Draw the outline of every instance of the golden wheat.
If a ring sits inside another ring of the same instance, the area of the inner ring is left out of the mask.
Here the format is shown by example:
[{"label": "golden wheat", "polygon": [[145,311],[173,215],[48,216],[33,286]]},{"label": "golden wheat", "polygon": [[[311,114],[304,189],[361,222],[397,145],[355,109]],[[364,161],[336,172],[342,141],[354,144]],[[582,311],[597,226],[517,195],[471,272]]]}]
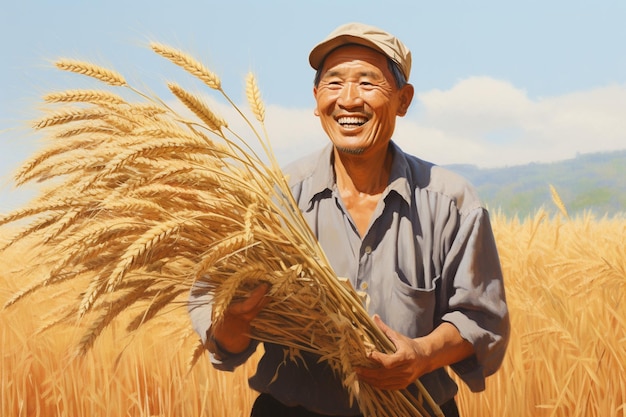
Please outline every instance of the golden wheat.
[{"label": "golden wheat", "polygon": [[118,134],[117,130],[113,129],[109,126],[101,125],[86,125],[79,128],[71,128],[57,132],[55,135],[56,138],[62,139],[66,138],[70,138],[84,134],[100,134],[104,137],[109,136],[113,136]]},{"label": "golden wheat", "polygon": [[556,189],[553,185],[550,184],[549,186],[551,194],[552,200],[557,207],[564,216],[569,219],[569,215],[565,205],[562,200]]},{"label": "golden wheat", "polygon": [[58,68],[90,76],[109,85],[124,87],[144,101],[134,103],[112,93],[95,90],[69,90],[44,96],[53,110],[32,125],[47,134],[51,146],[32,159],[18,173],[17,182],[46,181],[49,188],[30,205],[0,219],[0,224],[33,218],[34,222],[8,240],[14,244],[27,237],[33,241],[43,263],[25,267],[24,273],[39,277],[7,301],[8,306],[50,286],[76,283],[76,298],[54,322],[66,323],[76,316],[82,319],[84,331],[77,348],[83,353],[91,349],[101,334],[123,314],[133,311],[126,328],[135,332],[170,305],[181,305],[195,281],[213,294],[215,321],[219,321],[230,302],[243,299],[250,289],[262,283],[269,285],[269,303],[252,325],[254,338],[284,345],[293,359],[303,350],[319,354],[342,379],[345,387],[367,416],[425,415],[425,402],[438,413],[439,409],[419,382],[415,383],[421,395],[416,399],[407,391],[381,391],[361,383],[355,378],[354,367],[366,364],[368,348],[390,353],[395,347],[371,320],[355,291],[338,281],[315,238],[298,209],[271,150],[264,124],[265,110],[254,75],[246,78],[246,94],[252,111],[263,132],[263,136],[222,89],[219,78],[187,53],[153,42],[152,49],[220,93],[242,117],[261,144],[270,162],[267,166],[246,141],[194,94],[171,82],[167,84],[175,97],[199,119],[184,118],[161,100],[152,98],[127,84],[121,74],[87,63],[65,59],[57,63]]},{"label": "golden wheat", "polygon": [[33,123],[33,128],[38,129],[42,129],[47,127],[69,123],[84,120],[99,119],[105,114],[105,110],[94,108],[96,109],[75,109],[63,111],[59,111],[43,118]]},{"label": "golden wheat", "polygon": [[221,82],[217,75],[206,68],[203,64],[199,62],[193,57],[175,48],[154,42],[150,44],[153,51],[175,63],[204,82],[209,87],[217,90],[221,89]]},{"label": "golden wheat", "polygon": [[[492,219],[505,278],[513,332],[502,369],[487,380],[487,390],[481,393],[471,393],[461,382],[457,399],[462,416],[553,417],[590,417],[623,416],[626,410],[626,387],[623,376],[626,371],[626,304],[623,299],[626,289],[626,247],[622,244],[626,231],[626,218],[595,218],[588,216],[562,221],[562,216],[547,217],[543,211],[523,220],[496,215]],[[162,315],[153,310],[130,338],[116,322],[105,328],[88,353],[78,361],[68,361],[68,347],[76,347],[82,334],[76,332],[76,324],[65,317],[68,305],[75,305],[72,284],[62,288],[47,287],[24,303],[0,311],[0,386],[0,416],[98,415],[103,417],[172,415],[224,417],[236,415],[249,415],[256,393],[249,389],[247,380],[253,373],[262,348],[248,362],[233,373],[215,371],[205,359],[205,348],[187,333],[188,318],[183,303],[173,303]],[[9,247],[0,257],[0,303],[4,303],[11,292],[33,280],[31,276],[17,281],[11,271],[22,269],[25,262],[38,256],[27,240]],[[153,292],[146,304],[157,304],[170,284],[163,282],[164,293]],[[120,318],[124,327],[134,322],[134,312],[128,309]],[[282,265],[297,276],[305,267]],[[321,296],[314,288],[296,298]],[[299,353],[291,349],[285,359],[292,360]],[[6,235],[0,235],[0,244],[6,245]],[[132,279],[154,281],[152,276]]]},{"label": "golden wheat", "polygon": [[219,131],[223,127],[228,127],[225,121],[214,114],[201,100],[174,83],[168,83],[168,87],[177,98],[182,102],[197,116],[206,123],[210,130]]},{"label": "golden wheat", "polygon": [[98,103],[119,105],[126,102],[118,95],[107,91],[99,90],[69,90],[55,93],[50,93],[43,96],[43,100],[49,103],[76,102],[84,102],[96,104]]},{"label": "golden wheat", "polygon": [[[107,326],[125,310],[129,307],[134,304],[140,299],[151,295],[146,291],[153,285],[153,281],[143,280],[134,285],[128,287],[131,289],[127,292],[120,291],[116,299],[101,304],[100,307],[104,312],[91,321],[89,328],[84,334],[78,343],[76,352],[79,356],[83,352],[90,349],[97,338]],[[84,306],[80,305],[78,313],[80,315],[85,313]]]},{"label": "golden wheat", "polygon": [[262,123],[265,121],[265,109],[257,83],[254,74],[250,72],[246,78],[246,95],[251,109],[257,120]]},{"label": "golden wheat", "polygon": [[87,62],[69,59],[61,59],[54,64],[60,69],[81,74],[95,78],[107,84],[114,86],[126,86],[127,83],[123,76],[115,71],[110,70]]}]

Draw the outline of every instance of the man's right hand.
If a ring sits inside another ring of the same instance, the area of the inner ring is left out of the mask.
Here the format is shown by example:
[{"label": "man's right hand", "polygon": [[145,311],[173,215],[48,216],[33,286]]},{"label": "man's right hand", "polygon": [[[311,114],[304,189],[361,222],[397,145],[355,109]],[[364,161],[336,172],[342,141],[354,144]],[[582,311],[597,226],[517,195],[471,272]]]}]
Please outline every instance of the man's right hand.
[{"label": "man's right hand", "polygon": [[253,290],[248,298],[242,302],[232,303],[224,312],[223,320],[213,325],[209,330],[212,334],[213,338],[220,348],[229,353],[236,354],[245,351],[248,347],[251,341],[251,322],[269,301],[266,295],[270,288],[269,284],[263,283]]}]

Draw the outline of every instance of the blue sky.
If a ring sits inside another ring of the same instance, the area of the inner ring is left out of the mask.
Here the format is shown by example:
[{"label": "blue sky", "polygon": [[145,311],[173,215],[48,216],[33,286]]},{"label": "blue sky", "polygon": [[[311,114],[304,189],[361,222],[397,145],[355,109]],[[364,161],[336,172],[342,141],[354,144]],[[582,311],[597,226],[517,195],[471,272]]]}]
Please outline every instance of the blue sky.
[{"label": "blue sky", "polygon": [[312,84],[313,72],[307,61],[309,49],[340,23],[360,21],[385,28],[403,40],[413,53],[412,81],[417,93],[409,114],[399,122],[395,140],[407,151],[437,163],[470,163],[486,167],[559,160],[583,153],[626,148],[626,24],[626,0],[568,1],[408,1],[220,1],[164,0],[54,1],[5,1],[0,16],[0,83],[0,213],[21,203],[23,196],[13,191],[8,175],[25,159],[38,149],[37,137],[25,125],[36,116],[41,95],[50,91],[81,87],[84,80],[56,71],[50,63],[61,56],[90,61],[122,72],[127,79],[161,95],[167,95],[164,81],[181,79],[181,72],[145,47],[150,40],[166,43],[191,53],[219,74],[228,92],[237,101],[243,102],[243,81],[248,70],[256,73],[268,111],[268,128],[280,161],[287,162],[308,150],[323,145],[327,141],[313,113]]}]

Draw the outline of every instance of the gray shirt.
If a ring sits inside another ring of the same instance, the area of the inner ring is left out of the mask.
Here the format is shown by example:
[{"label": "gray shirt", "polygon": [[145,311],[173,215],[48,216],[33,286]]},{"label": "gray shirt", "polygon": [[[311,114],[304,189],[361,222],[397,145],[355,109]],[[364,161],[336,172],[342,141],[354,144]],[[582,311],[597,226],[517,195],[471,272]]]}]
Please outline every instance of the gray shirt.
[{"label": "gray shirt", "polygon": [[[332,145],[287,167],[284,171],[289,176],[291,189],[299,206],[325,252],[337,276],[348,277],[354,288],[369,293],[369,313],[376,313],[392,328],[412,338],[426,335],[444,321],[453,324],[465,339],[473,344],[475,355],[451,366],[472,391],[483,391],[485,377],[495,372],[502,362],[509,336],[509,322],[500,264],[488,215],[470,183],[454,173],[404,153],[392,142],[393,161],[389,184],[383,193],[365,236],[360,236],[338,193],[332,162]],[[328,414],[358,414],[358,406],[349,406],[348,397],[339,380],[324,363],[318,363],[315,355],[303,354],[305,364],[286,359],[283,347],[265,343],[265,353],[260,360],[256,373],[250,380],[250,386],[257,391],[270,393],[285,404],[292,405],[299,404],[313,411]],[[457,386],[443,368],[421,377],[421,381],[436,402],[440,404],[452,398],[457,392]],[[195,328],[204,340],[211,319],[210,295],[192,295],[190,314]],[[254,342],[245,353],[220,360],[211,355],[215,367],[231,370],[246,360],[258,346]]]}]

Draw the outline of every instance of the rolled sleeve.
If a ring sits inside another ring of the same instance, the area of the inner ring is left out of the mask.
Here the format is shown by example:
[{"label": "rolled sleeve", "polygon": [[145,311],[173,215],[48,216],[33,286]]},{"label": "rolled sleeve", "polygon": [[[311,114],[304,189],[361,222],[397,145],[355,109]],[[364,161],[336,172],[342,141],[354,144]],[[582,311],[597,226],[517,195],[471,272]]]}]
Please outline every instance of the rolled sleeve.
[{"label": "rolled sleeve", "polygon": [[473,392],[482,391],[485,386],[485,378],[495,372],[501,366],[509,339],[510,328],[509,317],[500,263],[488,215],[485,209],[479,208],[473,210],[463,221],[455,242],[448,256],[446,275],[451,293],[447,310],[442,316],[442,321],[451,323],[458,329],[462,337],[473,344],[475,354],[471,357],[453,365],[452,368]]},{"label": "rolled sleeve", "polygon": [[212,296],[206,284],[201,282],[196,282],[192,287],[189,298],[188,305],[188,312],[193,328],[200,337],[203,344],[208,350],[211,363],[217,369],[227,371],[232,371],[237,367],[245,362],[256,350],[258,345],[258,341],[253,340],[245,351],[237,354],[233,354],[219,350],[209,339],[212,320]]}]

